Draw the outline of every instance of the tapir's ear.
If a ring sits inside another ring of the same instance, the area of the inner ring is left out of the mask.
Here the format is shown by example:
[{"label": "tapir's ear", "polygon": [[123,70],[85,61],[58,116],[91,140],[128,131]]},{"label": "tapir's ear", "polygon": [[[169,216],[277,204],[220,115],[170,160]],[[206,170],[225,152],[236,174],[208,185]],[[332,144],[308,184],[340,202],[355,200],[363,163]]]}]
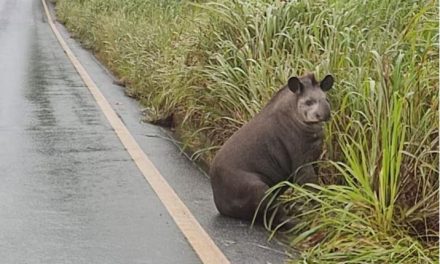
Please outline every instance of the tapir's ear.
[{"label": "tapir's ear", "polygon": [[334,79],[332,75],[329,75],[325,76],[323,80],[320,83],[320,87],[323,91],[327,91],[331,89],[333,85],[334,81]]},{"label": "tapir's ear", "polygon": [[297,77],[291,77],[288,81],[288,86],[290,90],[294,93],[299,93],[303,91],[304,87],[303,85]]}]

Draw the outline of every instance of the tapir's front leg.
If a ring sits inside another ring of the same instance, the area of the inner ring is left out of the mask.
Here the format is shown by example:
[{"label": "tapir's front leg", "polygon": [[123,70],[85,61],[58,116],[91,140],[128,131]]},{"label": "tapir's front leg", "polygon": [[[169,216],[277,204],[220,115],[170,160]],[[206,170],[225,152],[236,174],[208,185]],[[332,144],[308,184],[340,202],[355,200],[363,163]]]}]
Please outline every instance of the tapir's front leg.
[{"label": "tapir's front leg", "polygon": [[301,168],[297,174],[294,178],[293,183],[296,183],[300,185],[305,185],[303,184],[310,183],[317,184],[318,182],[318,176],[315,172],[313,165],[307,165],[302,168]]}]

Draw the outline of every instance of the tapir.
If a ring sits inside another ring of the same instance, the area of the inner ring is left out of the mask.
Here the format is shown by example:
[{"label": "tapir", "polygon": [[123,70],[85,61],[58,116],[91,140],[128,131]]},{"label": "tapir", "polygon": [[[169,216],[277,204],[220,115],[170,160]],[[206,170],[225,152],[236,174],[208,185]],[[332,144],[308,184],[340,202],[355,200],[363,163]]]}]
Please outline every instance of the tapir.
[{"label": "tapir", "polygon": [[[333,86],[334,80],[333,75],[328,75],[318,82],[312,72],[303,76],[289,78],[287,84],[278,91],[261,111],[232,135],[224,144],[217,153],[212,162],[209,173],[213,192],[214,202],[219,212],[223,215],[248,220],[252,220],[258,208],[266,208],[260,204],[267,190],[278,183],[288,179],[298,184],[317,183],[318,177],[312,165],[307,165],[318,159],[322,151],[323,133],[323,123],[329,120],[331,114],[330,105],[325,93]],[[284,220],[286,216],[279,214],[275,219],[275,225]],[[263,210],[258,210],[257,219],[263,216]],[[298,169],[302,170],[296,177],[290,178]]]}]

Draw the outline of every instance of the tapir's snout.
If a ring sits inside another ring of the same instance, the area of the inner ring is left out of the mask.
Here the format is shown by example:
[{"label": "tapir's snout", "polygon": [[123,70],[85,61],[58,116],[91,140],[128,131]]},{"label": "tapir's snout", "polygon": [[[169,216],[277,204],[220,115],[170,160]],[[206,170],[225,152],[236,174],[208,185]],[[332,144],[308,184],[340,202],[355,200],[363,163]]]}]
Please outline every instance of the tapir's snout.
[{"label": "tapir's snout", "polygon": [[324,122],[326,122],[330,120],[331,116],[330,106],[327,107],[329,108],[325,110],[323,114],[323,116],[321,120]]},{"label": "tapir's snout", "polygon": [[321,116],[320,114],[316,114],[315,120],[317,121],[315,122],[325,122],[329,121],[331,116],[330,113],[326,113]]},{"label": "tapir's snout", "polygon": [[308,123],[317,123],[326,122],[330,120],[331,116],[330,106],[328,102],[323,100],[323,101],[318,103],[315,108],[313,112],[312,110],[307,116]]}]

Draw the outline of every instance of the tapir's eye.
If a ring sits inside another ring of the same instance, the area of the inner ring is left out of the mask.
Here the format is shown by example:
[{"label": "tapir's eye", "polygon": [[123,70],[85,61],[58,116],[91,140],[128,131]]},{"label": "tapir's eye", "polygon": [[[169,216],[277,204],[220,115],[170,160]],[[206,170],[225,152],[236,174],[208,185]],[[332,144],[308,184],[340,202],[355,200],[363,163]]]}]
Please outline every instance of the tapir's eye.
[{"label": "tapir's eye", "polygon": [[306,100],[305,104],[308,106],[312,106],[310,105],[314,104],[315,101],[311,99],[307,100]]}]

